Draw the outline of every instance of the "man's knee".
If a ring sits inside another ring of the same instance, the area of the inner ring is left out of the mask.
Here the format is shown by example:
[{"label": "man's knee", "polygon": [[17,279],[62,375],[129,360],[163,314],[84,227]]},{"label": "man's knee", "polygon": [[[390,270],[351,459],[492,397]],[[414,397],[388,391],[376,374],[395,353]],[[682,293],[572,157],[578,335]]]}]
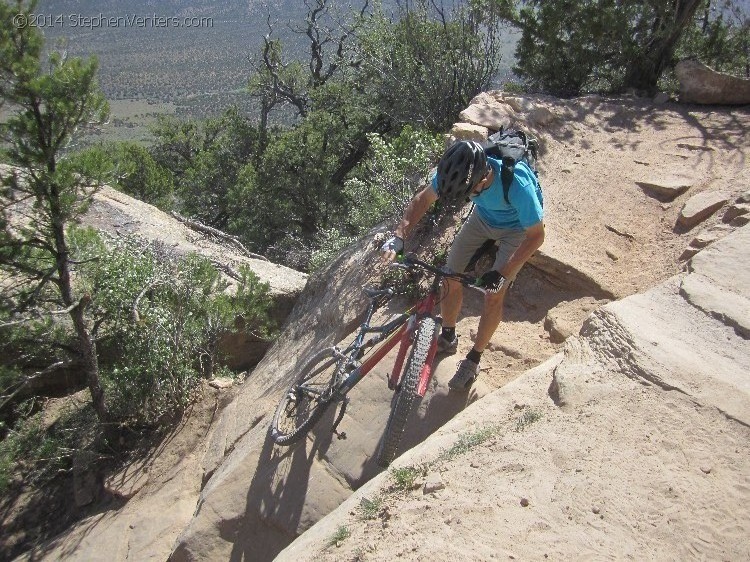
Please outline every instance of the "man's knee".
[{"label": "man's knee", "polygon": [[504,287],[499,292],[495,293],[485,293],[485,302],[486,306],[491,307],[502,307],[507,289],[508,288]]}]

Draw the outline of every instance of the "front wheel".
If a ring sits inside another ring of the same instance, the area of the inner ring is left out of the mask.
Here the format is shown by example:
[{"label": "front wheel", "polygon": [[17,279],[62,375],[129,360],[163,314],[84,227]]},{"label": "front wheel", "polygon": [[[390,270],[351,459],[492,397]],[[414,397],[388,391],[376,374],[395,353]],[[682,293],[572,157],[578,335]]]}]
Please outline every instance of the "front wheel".
[{"label": "front wheel", "polygon": [[395,403],[391,411],[378,454],[377,462],[379,466],[386,467],[394,460],[397,455],[399,445],[412,407],[418,396],[418,388],[421,372],[427,360],[429,350],[435,336],[437,325],[436,319],[430,317],[426,317],[420,321],[415,334],[411,353],[406,363],[401,381],[400,388],[396,395]]},{"label": "front wheel", "polygon": [[335,379],[341,358],[334,348],[328,348],[319,352],[304,365],[296,379],[279,403],[274,415],[270,429],[270,436],[277,445],[288,446],[302,439],[321,418],[333,401]]}]

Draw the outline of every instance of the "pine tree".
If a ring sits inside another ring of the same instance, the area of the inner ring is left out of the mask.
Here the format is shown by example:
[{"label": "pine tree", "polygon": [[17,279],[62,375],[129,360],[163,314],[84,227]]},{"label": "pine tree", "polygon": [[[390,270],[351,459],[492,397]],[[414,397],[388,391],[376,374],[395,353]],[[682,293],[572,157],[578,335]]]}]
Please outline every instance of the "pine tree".
[{"label": "pine tree", "polygon": [[78,159],[65,156],[65,150],[85,127],[104,122],[108,112],[108,105],[96,82],[97,60],[70,58],[58,52],[43,56],[43,38],[35,27],[27,25],[37,3],[0,3],[0,103],[9,116],[0,127],[0,136],[7,147],[7,158],[14,167],[3,174],[0,198],[0,276],[3,280],[2,306],[5,318],[0,329],[7,329],[61,314],[69,316],[75,336],[72,352],[75,363],[84,373],[97,416],[106,430],[109,417],[100,380],[95,341],[85,315],[91,296],[76,293],[73,260],[67,237],[67,228],[84,213],[96,189],[102,185],[106,168],[104,160],[94,154]]}]

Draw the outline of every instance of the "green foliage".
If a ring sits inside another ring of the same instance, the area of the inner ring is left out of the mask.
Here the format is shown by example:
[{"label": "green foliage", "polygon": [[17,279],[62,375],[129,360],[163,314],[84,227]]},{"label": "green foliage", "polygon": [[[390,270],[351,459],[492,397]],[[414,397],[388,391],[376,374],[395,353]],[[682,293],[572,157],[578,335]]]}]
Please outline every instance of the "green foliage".
[{"label": "green foliage", "polygon": [[201,121],[180,121],[174,118],[161,118],[153,129],[156,141],[150,151],[157,165],[171,173],[180,211],[201,221],[210,226],[224,230],[229,226],[234,215],[242,211],[232,207],[235,201],[231,195],[240,177],[240,173],[257,152],[259,136],[257,129],[234,107],[229,109],[220,117]]},{"label": "green foliage", "polygon": [[244,234],[252,246],[264,249],[268,256],[301,269],[307,269],[311,249],[317,234],[340,222],[350,210],[341,188],[340,169],[351,141],[350,130],[342,126],[334,114],[323,111],[312,111],[300,124],[289,130],[280,133],[271,139],[262,157],[256,174],[242,173],[246,182],[242,188],[242,193],[253,201],[252,215],[247,217]]},{"label": "green foliage", "polygon": [[359,507],[359,514],[361,519],[368,520],[376,519],[379,515],[383,507],[383,497],[377,496],[371,499],[369,498],[362,498]]},{"label": "green foliage", "polygon": [[102,353],[101,370],[111,412],[118,419],[150,424],[180,412],[193,400],[201,377],[211,378],[220,365],[219,342],[224,333],[237,329],[238,317],[242,328],[267,338],[273,335],[273,327],[267,313],[272,303],[268,285],[260,282],[255,274],[247,268],[240,268],[240,279],[233,293],[212,264],[204,258],[192,255],[182,259],[167,259],[158,247],[145,245],[134,240],[104,240],[88,229],[76,229],[71,235],[77,258],[86,262],[79,270],[83,285],[93,296],[90,309]]},{"label": "green foliage", "polygon": [[488,87],[498,68],[501,59],[500,22],[501,6],[485,2],[451,2],[438,8],[432,1],[418,0],[412,3],[400,4],[396,15],[390,16],[380,9],[367,21],[359,35],[357,50],[362,60],[360,81],[372,90],[374,104],[397,124],[409,123],[435,132],[444,131],[454,123],[460,111],[464,109],[472,98]]},{"label": "green foliage", "polygon": [[514,70],[522,77],[527,88],[564,96],[570,96],[588,92],[621,92],[629,88],[649,92],[655,89],[660,78],[674,66],[680,58],[691,56],[722,66],[735,68],[747,65],[747,22],[723,23],[721,15],[712,20],[709,16],[710,1],[706,0],[650,0],[646,2],[624,3],[613,0],[577,0],[569,2],[544,2],[535,0],[527,3],[519,13],[518,24],[523,33],[516,49],[517,64]]},{"label": "green foliage", "polygon": [[688,28],[677,50],[675,59],[696,58],[715,70],[750,79],[750,17],[742,12],[739,6],[730,2],[728,6],[723,6],[717,11],[711,11],[711,3],[706,3],[702,11],[698,12],[697,24]]},{"label": "green foliage", "polygon": [[150,153],[145,147],[133,142],[118,142],[90,148],[84,151],[83,154],[95,154],[100,153],[102,157],[110,160],[112,168],[112,186],[136,198],[165,210],[171,208],[173,201],[174,183],[172,173],[157,163]]},{"label": "green foliage", "polygon": [[442,141],[439,136],[423,131],[417,131],[407,125],[396,138],[387,140],[380,135],[374,134],[367,135],[370,146],[366,157],[354,172],[352,177],[344,183],[344,195],[350,203],[348,214],[333,227],[318,234],[309,269],[315,270],[330,262],[341,250],[384,220],[401,215],[418,188],[426,183],[425,172],[438,157],[442,148]]},{"label": "green foliage", "polygon": [[417,480],[420,476],[424,476],[426,473],[425,467],[405,466],[407,467],[396,468],[392,469],[390,473],[393,483],[393,488],[397,491],[408,491],[414,488]]},{"label": "green foliage", "polygon": [[426,184],[428,180],[426,172],[439,156],[443,147],[443,142],[440,136],[406,126],[396,138],[387,141],[381,135],[369,134],[370,148],[367,157],[355,172],[354,177],[345,184],[346,194],[350,201],[360,203],[352,205],[350,221],[356,232],[361,233],[388,218],[402,216],[408,203],[416,192],[417,188]]},{"label": "green foliage", "polygon": [[531,408],[524,408],[522,412],[516,421],[516,426],[515,428],[517,432],[523,431],[529,427],[532,424],[538,421],[543,417],[542,413],[538,411]]},{"label": "green foliage", "polygon": [[351,536],[351,533],[347,526],[341,524],[330,538],[328,542],[328,546],[334,546],[339,547],[343,542],[345,540]]},{"label": "green foliage", "polygon": [[53,51],[45,59],[42,55],[42,35],[35,26],[10,26],[16,13],[28,17],[37,4],[18,2],[13,6],[1,2],[0,17],[4,23],[0,31],[0,102],[10,116],[0,124],[0,140],[6,143],[10,162],[20,168],[2,179],[0,218],[0,274],[9,281],[9,295],[4,295],[3,308],[25,318],[12,320],[17,323],[62,311],[68,314],[76,333],[76,355],[89,383],[94,406],[101,420],[106,423],[108,417],[99,385],[95,346],[83,316],[86,298],[75,291],[65,229],[85,212],[94,192],[108,176],[107,162],[100,154],[90,153],[64,158],[63,152],[78,133],[87,127],[105,122],[108,112],[108,105],[96,82],[97,61],[92,58],[84,61]]},{"label": "green foliage", "polygon": [[495,436],[500,432],[501,428],[498,426],[489,426],[472,432],[460,434],[457,441],[452,447],[447,450],[442,452],[439,460],[450,460],[465,453]]}]

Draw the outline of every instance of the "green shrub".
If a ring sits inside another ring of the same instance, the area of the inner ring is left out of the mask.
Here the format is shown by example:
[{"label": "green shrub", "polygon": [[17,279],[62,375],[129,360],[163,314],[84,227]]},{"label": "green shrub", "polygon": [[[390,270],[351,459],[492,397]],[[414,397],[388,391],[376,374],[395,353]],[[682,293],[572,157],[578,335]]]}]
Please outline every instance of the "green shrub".
[{"label": "green shrub", "polygon": [[522,412],[516,421],[516,431],[520,432],[528,428],[532,424],[540,420],[544,415],[540,412],[530,408],[524,408]]},{"label": "green shrub", "polygon": [[85,262],[79,271],[81,282],[93,297],[90,308],[101,355],[100,364],[108,404],[115,419],[152,423],[180,412],[193,400],[201,379],[213,377],[220,364],[219,342],[224,333],[234,330],[240,316],[245,330],[269,338],[274,331],[267,313],[272,303],[268,284],[261,282],[249,268],[240,268],[236,289],[232,292],[215,267],[205,258],[196,255],[180,258],[168,255],[163,248],[134,240],[104,240],[91,230],[77,229],[71,236],[79,261]]},{"label": "green shrub", "polygon": [[351,533],[347,526],[341,524],[334,533],[329,540],[328,545],[331,546],[340,546],[342,542],[346,539],[351,536]]},{"label": "green shrub", "polygon": [[483,443],[492,437],[498,434],[500,428],[496,426],[489,426],[473,432],[460,434],[457,441],[452,447],[441,454],[441,459],[448,460],[452,459],[467,452],[473,448]]},{"label": "green shrub", "polygon": [[408,467],[395,468],[391,470],[391,475],[394,488],[399,491],[407,491],[414,488],[417,478],[424,475],[425,471],[423,467],[407,466]]},{"label": "green shrub", "polygon": [[383,501],[381,497],[375,497],[371,499],[367,498],[362,498],[359,507],[360,518],[366,520],[375,519],[379,514],[383,505]]}]

